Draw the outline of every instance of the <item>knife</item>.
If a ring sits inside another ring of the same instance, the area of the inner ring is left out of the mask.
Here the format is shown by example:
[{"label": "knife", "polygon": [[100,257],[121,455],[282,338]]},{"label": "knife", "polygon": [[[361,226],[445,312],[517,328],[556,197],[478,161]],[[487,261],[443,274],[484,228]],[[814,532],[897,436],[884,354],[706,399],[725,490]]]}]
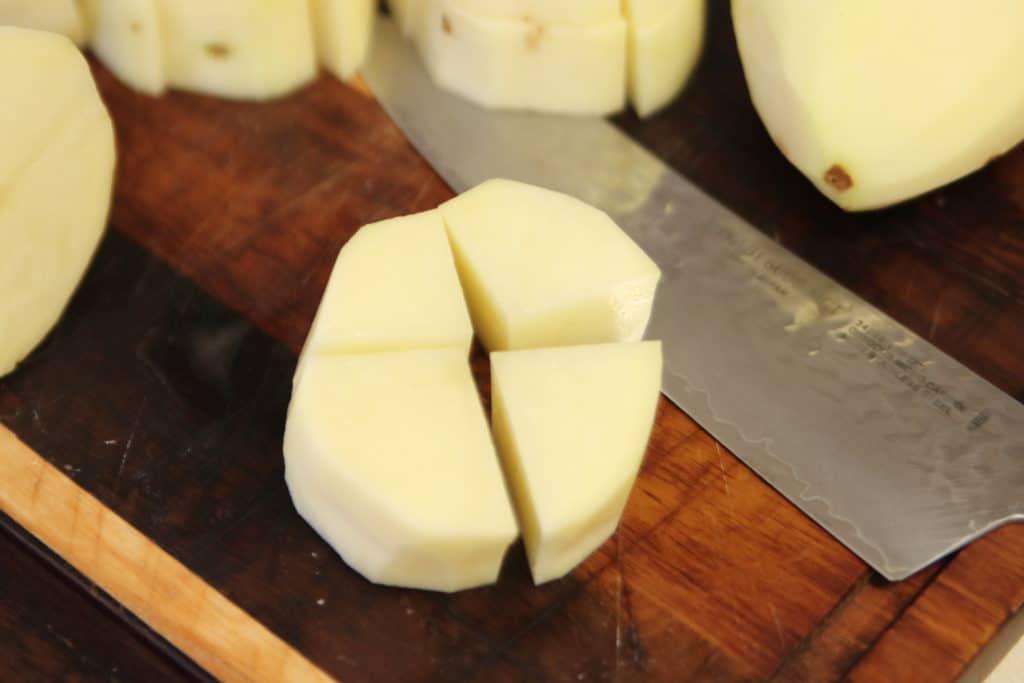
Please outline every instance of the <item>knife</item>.
[{"label": "knife", "polygon": [[664,342],[663,394],[812,519],[889,580],[900,580],[1001,524],[1024,518],[1024,406],[771,240],[652,155],[606,120],[485,110],[435,87],[412,48],[389,20],[381,20],[362,76],[375,97],[412,143],[457,193],[495,176],[515,179],[570,194],[608,212],[659,265],[663,273],[647,335]]}]

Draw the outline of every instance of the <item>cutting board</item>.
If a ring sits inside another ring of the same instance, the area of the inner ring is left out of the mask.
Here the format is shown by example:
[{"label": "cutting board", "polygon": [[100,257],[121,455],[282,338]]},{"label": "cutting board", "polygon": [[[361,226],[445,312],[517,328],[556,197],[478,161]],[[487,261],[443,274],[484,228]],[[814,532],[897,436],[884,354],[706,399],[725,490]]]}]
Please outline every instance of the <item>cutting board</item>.
[{"label": "cutting board", "polygon": [[[364,223],[434,207],[451,193],[364,90],[324,77],[291,97],[267,104],[233,103],[182,93],[154,99],[133,94],[97,65],[94,72],[116,123],[120,155],[111,226],[87,278],[52,337],[0,387],[0,627],[0,680],[141,680],[218,677],[227,679],[381,681],[953,681],[1024,601],[1024,525],[1005,526],[907,581],[888,584],[782,498],[675,407],[663,400],[641,473],[618,532],[569,577],[537,587],[531,584],[521,545],[511,549],[497,585],[450,595],[373,586],[348,568],[294,511],[284,487],[281,440],[293,366],[339,247]],[[1013,395],[1024,398],[1024,148],[959,183],[891,210],[848,216],[823,199],[775,150],[748,101],[725,7],[713,2],[708,50],[686,93],[668,110],[643,122],[625,114],[617,122],[631,135],[767,233]],[[487,369],[478,351],[473,365],[486,398]],[[395,429],[403,427],[403,406],[394,406]]]}]

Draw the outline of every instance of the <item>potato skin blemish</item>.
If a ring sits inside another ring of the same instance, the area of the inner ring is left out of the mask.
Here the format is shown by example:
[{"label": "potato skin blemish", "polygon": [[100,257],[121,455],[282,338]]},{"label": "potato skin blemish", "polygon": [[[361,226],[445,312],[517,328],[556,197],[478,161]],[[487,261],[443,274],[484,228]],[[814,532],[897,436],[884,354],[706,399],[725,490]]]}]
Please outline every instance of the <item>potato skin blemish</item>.
[{"label": "potato skin blemish", "polygon": [[205,48],[206,53],[212,58],[217,59],[226,59],[231,55],[232,51],[231,47],[224,43],[216,42],[218,43],[211,43],[206,45]]},{"label": "potato skin blemish", "polygon": [[824,179],[826,183],[835,189],[840,192],[846,191],[854,185],[853,179],[840,164],[834,164],[824,173]]},{"label": "potato skin blemish", "polygon": [[446,14],[442,14],[441,19],[441,26],[444,33],[450,35],[452,34],[453,30],[450,18]]}]

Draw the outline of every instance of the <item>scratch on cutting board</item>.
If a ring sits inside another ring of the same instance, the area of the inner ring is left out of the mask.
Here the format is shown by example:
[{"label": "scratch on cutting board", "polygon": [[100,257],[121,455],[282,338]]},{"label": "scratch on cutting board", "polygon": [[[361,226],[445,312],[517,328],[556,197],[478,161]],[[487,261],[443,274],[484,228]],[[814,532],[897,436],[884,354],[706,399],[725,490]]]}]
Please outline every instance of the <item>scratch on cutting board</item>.
[{"label": "scratch on cutting board", "polygon": [[126,442],[117,472],[116,481],[120,481],[123,472],[129,455],[132,448],[143,410],[146,402],[144,398],[135,417],[132,430]]}]

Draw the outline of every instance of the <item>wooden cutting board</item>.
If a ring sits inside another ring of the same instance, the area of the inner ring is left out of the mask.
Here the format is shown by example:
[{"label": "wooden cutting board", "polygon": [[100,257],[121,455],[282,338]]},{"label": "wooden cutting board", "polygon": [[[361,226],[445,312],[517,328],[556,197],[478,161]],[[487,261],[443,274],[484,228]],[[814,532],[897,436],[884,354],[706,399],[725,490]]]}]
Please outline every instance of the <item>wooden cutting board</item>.
[{"label": "wooden cutting board", "polygon": [[[531,585],[521,547],[512,548],[497,586],[449,595],[376,587],[349,570],[295,513],[284,486],[280,444],[293,366],[339,246],[363,223],[434,207],[451,193],[366,93],[326,77],[282,102],[248,105],[177,93],[155,100],[131,93],[98,66],[96,76],[115,120],[121,152],[110,232],[63,322],[26,365],[0,385],[0,577],[0,680],[139,680],[203,677],[311,680],[322,673],[342,681],[952,681],[1024,601],[1024,524],[1002,528],[906,582],[887,583],[794,508],[678,410],[663,400],[644,466],[618,533],[569,577],[540,587]],[[775,150],[748,102],[725,7],[714,2],[706,57],[685,94],[668,111],[643,122],[625,114],[618,122],[635,138],[784,244],[1012,394],[1024,398],[1024,148],[966,180],[893,210],[845,215],[820,196]],[[395,405],[395,428],[402,428],[402,406]],[[486,390],[486,366],[474,364]]]}]

